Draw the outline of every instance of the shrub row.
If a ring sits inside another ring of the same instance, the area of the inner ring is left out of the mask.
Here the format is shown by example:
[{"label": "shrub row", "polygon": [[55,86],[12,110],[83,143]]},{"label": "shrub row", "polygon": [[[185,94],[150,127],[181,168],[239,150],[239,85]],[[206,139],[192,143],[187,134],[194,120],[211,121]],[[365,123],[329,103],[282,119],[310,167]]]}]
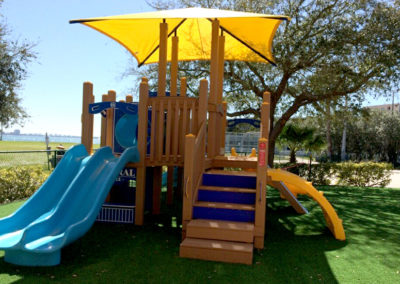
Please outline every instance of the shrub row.
[{"label": "shrub row", "polygon": [[331,185],[335,180],[335,184],[347,186],[372,187],[376,186],[379,187],[386,187],[390,182],[390,175],[393,168],[392,164],[387,163],[365,162],[356,163],[354,162],[345,162],[341,163],[328,163],[312,164],[310,172],[309,164],[284,164],[276,165],[274,166],[284,168],[291,172],[296,174],[310,181],[317,185]]},{"label": "shrub row", "polygon": [[45,180],[49,174],[43,170],[41,166],[27,166],[23,167],[19,166],[18,167],[0,168],[0,204],[22,199],[30,197],[41,185]]}]

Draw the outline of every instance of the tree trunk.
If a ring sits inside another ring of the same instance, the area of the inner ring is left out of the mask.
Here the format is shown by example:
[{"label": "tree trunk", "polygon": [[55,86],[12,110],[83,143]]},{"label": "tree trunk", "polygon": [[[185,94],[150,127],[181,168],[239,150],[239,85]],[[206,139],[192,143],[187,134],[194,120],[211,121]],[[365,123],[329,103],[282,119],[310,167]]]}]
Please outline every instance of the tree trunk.
[{"label": "tree trunk", "polygon": [[346,144],[347,128],[347,122],[344,122],[344,125],[341,144],[341,161],[345,161],[346,159]]},{"label": "tree trunk", "polygon": [[290,152],[290,161],[288,162],[292,163],[296,163],[296,151],[291,149]]},{"label": "tree trunk", "polygon": [[327,105],[326,114],[326,135],[327,143],[328,157],[329,161],[332,161],[332,146],[331,127],[331,116],[330,105],[330,101],[327,101],[326,107]]},{"label": "tree trunk", "polygon": [[272,135],[270,135],[268,143],[268,165],[273,168],[274,157],[274,153],[276,141],[276,137],[272,137]]}]

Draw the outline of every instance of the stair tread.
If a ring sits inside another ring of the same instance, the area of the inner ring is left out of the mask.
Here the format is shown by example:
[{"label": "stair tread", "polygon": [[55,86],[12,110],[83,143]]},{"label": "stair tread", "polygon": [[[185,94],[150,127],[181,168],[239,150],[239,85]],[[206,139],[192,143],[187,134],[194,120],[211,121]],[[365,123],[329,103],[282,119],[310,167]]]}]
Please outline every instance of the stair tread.
[{"label": "stair tread", "polygon": [[255,193],[256,191],[256,189],[248,188],[241,188],[229,187],[211,186],[201,185],[199,188],[199,190],[203,190],[218,191],[231,192],[250,193]]},{"label": "stair tread", "polygon": [[253,211],[255,210],[255,206],[254,205],[244,204],[230,203],[214,202],[198,201],[194,203],[194,206],[201,207],[216,208],[225,209],[244,210]]},{"label": "stair tread", "polygon": [[210,170],[204,173],[207,174],[224,175],[242,176],[256,177],[256,172],[242,171],[233,171],[221,170],[217,170],[213,169],[215,170]]},{"label": "stair tread", "polygon": [[253,252],[253,244],[247,243],[216,240],[200,239],[192,238],[185,238],[185,240],[181,243],[181,247],[192,247],[208,249],[223,250],[234,251],[238,252],[251,253]]},{"label": "stair tread", "polygon": [[233,230],[248,231],[252,232],[254,228],[254,223],[244,222],[225,221],[219,220],[198,219],[194,219],[189,222],[188,227],[197,227],[208,228],[226,230]]}]

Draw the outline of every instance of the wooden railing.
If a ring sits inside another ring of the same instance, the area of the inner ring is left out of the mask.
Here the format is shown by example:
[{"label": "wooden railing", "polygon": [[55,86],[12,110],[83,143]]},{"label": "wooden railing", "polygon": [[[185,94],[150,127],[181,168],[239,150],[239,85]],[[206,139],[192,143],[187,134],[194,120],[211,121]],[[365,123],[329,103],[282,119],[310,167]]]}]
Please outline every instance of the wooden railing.
[{"label": "wooden railing", "polygon": [[[168,97],[164,96],[156,97],[148,97],[148,93],[144,91],[140,92],[139,109],[139,129],[141,129],[138,134],[138,144],[142,146],[140,155],[146,160],[146,166],[177,165],[183,165],[183,160],[185,137],[188,133],[197,133],[199,122],[198,114],[199,108],[199,98],[187,98],[181,89],[181,96],[174,96]],[[144,89],[148,90],[147,80],[143,79],[142,83]],[[148,138],[150,134],[150,142],[149,151],[147,150]],[[147,131],[150,122],[150,133]],[[152,110],[149,118],[148,110]]]},{"label": "wooden railing", "polygon": [[186,135],[185,140],[185,155],[184,162],[185,166],[184,171],[184,185],[183,208],[183,230],[186,231],[186,226],[188,222],[192,219],[192,208],[196,198],[197,194],[197,190],[200,184],[204,170],[206,135],[206,123],[204,120],[196,136],[192,134]]},{"label": "wooden railing", "polygon": [[185,141],[185,135],[189,133],[197,133],[197,126],[198,98],[177,97],[155,97],[148,99],[148,106],[151,110],[151,134],[149,158],[151,164],[158,165],[172,163],[179,161],[183,162],[184,145]]}]

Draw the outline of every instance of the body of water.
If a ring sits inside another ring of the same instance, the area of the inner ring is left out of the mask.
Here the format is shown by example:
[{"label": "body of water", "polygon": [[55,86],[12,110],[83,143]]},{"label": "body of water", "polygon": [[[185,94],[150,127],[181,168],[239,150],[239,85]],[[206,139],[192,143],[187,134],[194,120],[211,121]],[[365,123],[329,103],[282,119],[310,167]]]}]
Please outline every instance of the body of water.
[{"label": "body of water", "polygon": [[[2,139],[3,137],[3,141],[26,141],[41,142],[45,143],[45,135],[25,135],[23,134],[19,135],[7,134],[3,134]],[[64,143],[77,143],[77,144],[81,143],[81,137],[75,136],[53,136],[49,135],[49,141],[51,142]],[[93,140],[93,144],[100,144],[100,138],[98,137],[94,137]]]}]

